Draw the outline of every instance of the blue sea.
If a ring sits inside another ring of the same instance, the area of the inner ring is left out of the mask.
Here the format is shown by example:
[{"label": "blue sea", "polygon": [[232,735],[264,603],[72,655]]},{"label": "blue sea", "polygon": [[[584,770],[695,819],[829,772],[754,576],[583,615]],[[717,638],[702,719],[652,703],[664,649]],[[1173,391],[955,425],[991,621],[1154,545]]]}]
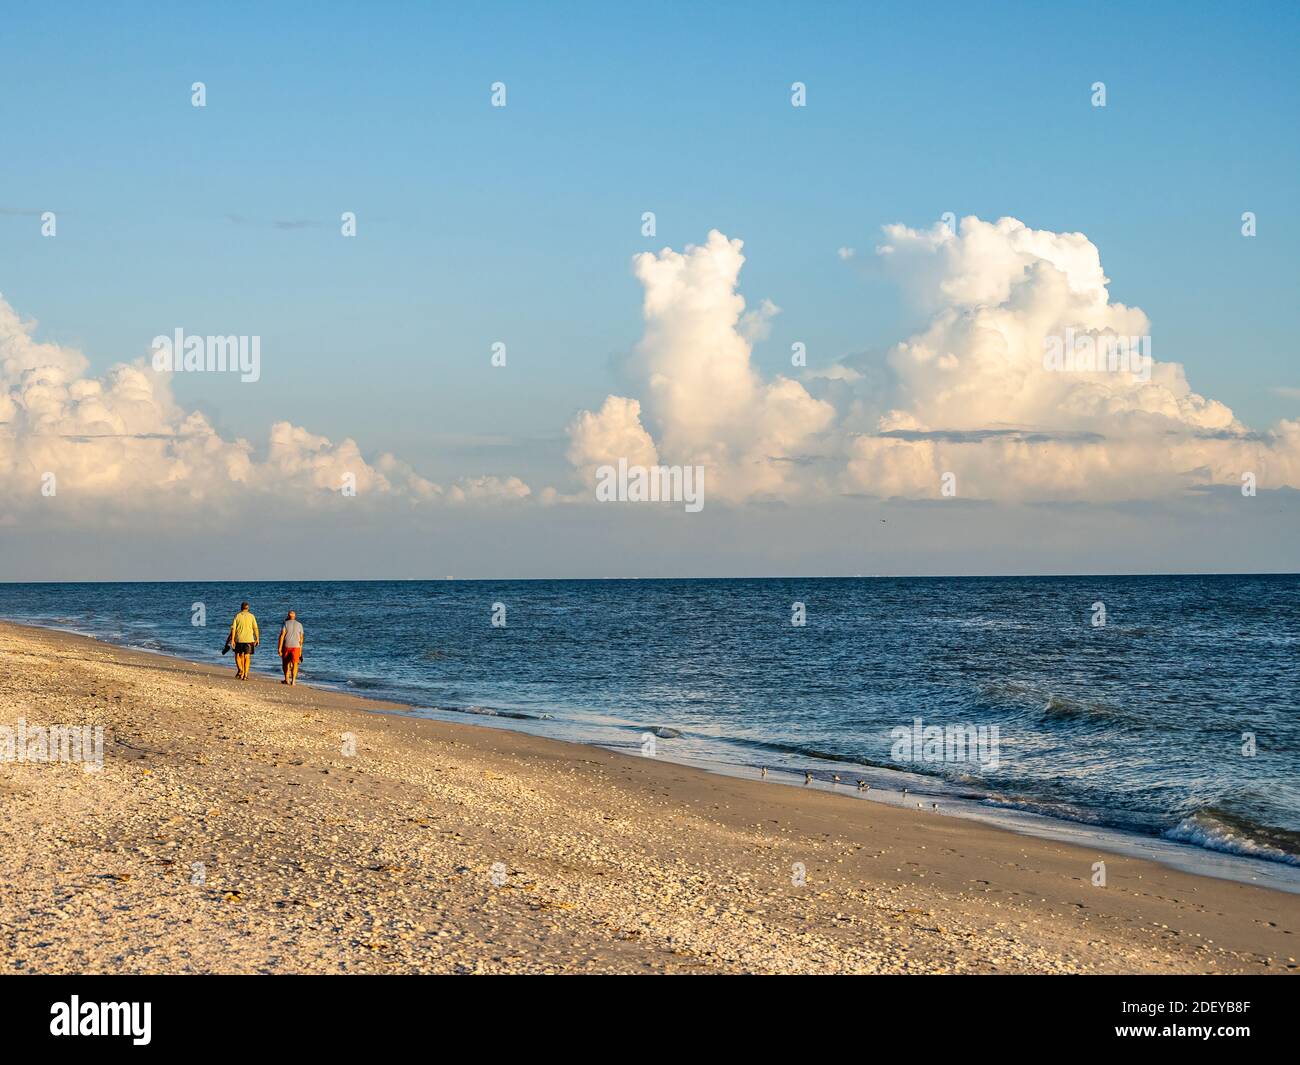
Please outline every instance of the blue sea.
[{"label": "blue sea", "polygon": [[[1300,849],[1300,575],[1103,577],[54,584],[0,584],[0,618],[84,633],[109,642],[234,667],[220,652],[232,613],[248,598],[265,633],[254,671],[277,676],[274,641],[287,608],[296,608],[307,632],[303,681],[404,703],[417,714],[507,727],[750,775],[768,766],[770,779],[859,793],[855,781],[871,783],[874,797],[941,802],[945,810],[1009,821],[1023,830],[1069,838],[1071,832],[1159,842],[1158,854],[1237,855],[1292,880]],[[962,753],[942,743],[900,755],[899,740],[935,728],[974,726],[989,743]],[[195,625],[197,604],[203,604],[207,625]]]}]

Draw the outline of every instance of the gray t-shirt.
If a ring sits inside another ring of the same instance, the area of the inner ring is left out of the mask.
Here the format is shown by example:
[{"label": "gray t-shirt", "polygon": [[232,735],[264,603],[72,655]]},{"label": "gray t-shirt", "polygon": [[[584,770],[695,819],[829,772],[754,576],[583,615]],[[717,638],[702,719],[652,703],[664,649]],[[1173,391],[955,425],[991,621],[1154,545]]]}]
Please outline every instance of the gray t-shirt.
[{"label": "gray t-shirt", "polygon": [[284,635],[284,648],[288,649],[301,647],[304,633],[303,626],[296,620],[286,620],[283,627]]}]

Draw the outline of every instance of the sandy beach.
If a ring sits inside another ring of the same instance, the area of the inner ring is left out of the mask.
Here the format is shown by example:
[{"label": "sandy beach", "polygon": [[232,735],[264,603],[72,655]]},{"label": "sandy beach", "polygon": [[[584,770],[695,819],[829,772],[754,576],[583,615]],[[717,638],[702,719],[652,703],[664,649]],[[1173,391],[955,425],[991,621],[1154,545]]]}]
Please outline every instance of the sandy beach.
[{"label": "sandy beach", "polygon": [[[414,718],[394,708],[303,685],[290,689],[263,675],[241,685],[227,669],[114,648],[86,638],[0,623],[0,724],[103,726],[105,759],[97,772],[76,764],[0,764],[0,854],[7,886],[0,899],[0,963],[8,973],[509,973],[513,972],[918,973],[1281,973],[1297,971],[1300,896],[1179,872],[1146,861],[1025,837],[988,825],[791,786],[732,778],[682,766],[499,730]],[[1106,887],[1091,885],[1093,862],[1106,860]]]}]

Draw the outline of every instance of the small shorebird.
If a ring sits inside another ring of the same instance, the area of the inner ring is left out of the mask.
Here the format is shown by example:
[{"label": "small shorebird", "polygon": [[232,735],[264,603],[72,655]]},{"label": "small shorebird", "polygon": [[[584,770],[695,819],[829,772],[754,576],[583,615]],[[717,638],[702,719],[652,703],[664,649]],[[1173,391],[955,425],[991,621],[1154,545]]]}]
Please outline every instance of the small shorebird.
[{"label": "small shorebird", "polygon": [[919,809],[923,809],[923,803],[918,801],[915,806]]},{"label": "small shorebird", "polygon": [[865,792],[870,790],[870,785],[866,782],[862,780],[857,780],[857,789],[860,791]]},{"label": "small shorebird", "polygon": [[908,790],[905,786],[902,791],[902,795],[904,799],[908,796]]},{"label": "small shorebird", "polygon": [[937,802],[933,802],[932,805],[932,809],[937,810],[938,806]]},{"label": "small shorebird", "polygon": [[766,778],[768,772],[767,767],[761,767],[761,777]]},{"label": "small shorebird", "polygon": [[834,783],[839,784],[841,777],[837,773],[832,775],[832,779]]},{"label": "small shorebird", "polygon": [[807,771],[805,773],[805,784],[810,784],[813,779],[811,772]]}]

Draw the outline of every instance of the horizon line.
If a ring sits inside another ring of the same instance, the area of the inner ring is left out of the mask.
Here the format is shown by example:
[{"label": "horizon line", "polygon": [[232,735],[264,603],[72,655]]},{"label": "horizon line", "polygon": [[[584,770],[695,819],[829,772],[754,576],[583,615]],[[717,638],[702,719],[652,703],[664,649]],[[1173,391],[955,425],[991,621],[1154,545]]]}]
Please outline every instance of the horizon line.
[{"label": "horizon line", "polygon": [[1208,577],[1298,577],[1300,571],[1178,571],[1174,572],[1110,573],[1092,572],[1064,573],[872,574],[826,574],[804,575],[791,574],[703,576],[523,577],[512,576],[490,577],[479,576],[339,578],[306,577],[233,579],[229,578],[173,578],[63,579],[27,580],[0,578],[0,588],[7,585],[120,584],[242,584],[346,583],[556,582],[695,581],[814,580],[989,580],[1090,578],[1094,579]]}]

